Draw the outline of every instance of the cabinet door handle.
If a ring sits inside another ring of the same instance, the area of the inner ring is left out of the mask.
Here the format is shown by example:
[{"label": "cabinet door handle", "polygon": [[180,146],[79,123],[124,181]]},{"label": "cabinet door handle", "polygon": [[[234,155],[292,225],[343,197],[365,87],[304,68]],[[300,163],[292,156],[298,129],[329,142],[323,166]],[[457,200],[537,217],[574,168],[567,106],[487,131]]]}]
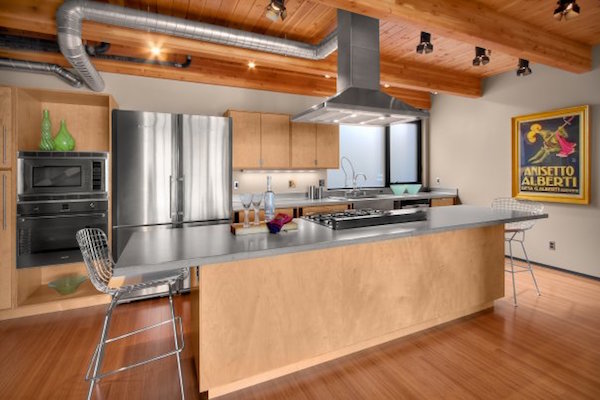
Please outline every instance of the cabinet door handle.
[{"label": "cabinet door handle", "polygon": [[7,128],[6,130],[6,125],[3,124],[3,163],[7,162],[6,161],[6,134]]},{"label": "cabinet door handle", "polygon": [[2,176],[2,210],[3,220],[2,227],[3,225],[3,230],[7,230],[6,215],[6,176],[4,173]]}]

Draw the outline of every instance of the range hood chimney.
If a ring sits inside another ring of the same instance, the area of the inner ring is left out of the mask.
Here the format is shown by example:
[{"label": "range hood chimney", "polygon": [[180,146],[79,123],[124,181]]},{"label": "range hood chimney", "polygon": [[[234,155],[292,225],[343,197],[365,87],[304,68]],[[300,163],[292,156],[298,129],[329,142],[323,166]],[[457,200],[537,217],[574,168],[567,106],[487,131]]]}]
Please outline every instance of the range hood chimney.
[{"label": "range hood chimney", "polygon": [[337,94],[293,117],[292,122],[307,122],[331,124],[344,124],[374,126],[385,126],[402,122],[409,122],[429,117],[429,113],[411,106],[381,91],[380,84],[379,20],[343,10],[337,10],[338,60]]}]

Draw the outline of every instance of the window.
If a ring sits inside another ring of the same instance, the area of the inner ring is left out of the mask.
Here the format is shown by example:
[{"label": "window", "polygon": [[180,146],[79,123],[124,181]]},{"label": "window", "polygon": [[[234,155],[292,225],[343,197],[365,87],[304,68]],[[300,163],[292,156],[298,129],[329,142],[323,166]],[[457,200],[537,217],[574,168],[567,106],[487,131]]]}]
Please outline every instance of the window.
[{"label": "window", "polygon": [[[366,175],[366,182],[361,176],[358,180],[358,184],[362,187],[384,187],[386,184],[386,159],[385,155],[386,141],[386,136],[385,127],[368,127],[348,125],[340,125],[340,157],[345,157],[350,160],[354,168],[356,174],[362,173]],[[327,185],[329,189],[352,188],[352,173],[347,161],[340,162],[340,169],[335,170],[329,169],[327,172]],[[341,166],[345,166],[348,176],[346,177]]]},{"label": "window", "polygon": [[[371,127],[348,125],[340,125],[340,157],[346,157],[351,161],[356,174],[364,173],[367,177],[366,182],[361,176],[358,180],[358,184],[362,187],[384,187],[394,183],[421,183],[421,122],[397,124],[387,127]],[[339,169],[327,171],[327,188],[332,189],[352,188],[352,170],[346,161],[341,161]],[[344,173],[342,166],[346,167],[347,177]]]},{"label": "window", "polygon": [[420,123],[393,124],[389,129],[389,183],[420,183]]}]

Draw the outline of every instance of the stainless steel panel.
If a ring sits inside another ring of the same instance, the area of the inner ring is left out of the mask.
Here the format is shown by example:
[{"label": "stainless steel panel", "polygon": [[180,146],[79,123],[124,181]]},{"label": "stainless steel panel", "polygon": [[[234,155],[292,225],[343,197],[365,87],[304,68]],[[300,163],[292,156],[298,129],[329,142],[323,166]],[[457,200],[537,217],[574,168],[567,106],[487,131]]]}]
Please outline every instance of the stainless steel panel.
[{"label": "stainless steel panel", "polygon": [[231,213],[231,188],[232,184],[231,155],[231,126],[229,118],[200,116],[194,115],[183,115],[181,123],[182,127],[182,137],[180,154],[182,170],[180,176],[182,200],[183,222],[225,220],[229,220]]},{"label": "stainless steel panel", "polygon": [[173,174],[173,142],[176,116],[170,114],[114,110],[113,115],[113,226],[133,226],[170,223],[172,219],[171,202],[171,178]]}]

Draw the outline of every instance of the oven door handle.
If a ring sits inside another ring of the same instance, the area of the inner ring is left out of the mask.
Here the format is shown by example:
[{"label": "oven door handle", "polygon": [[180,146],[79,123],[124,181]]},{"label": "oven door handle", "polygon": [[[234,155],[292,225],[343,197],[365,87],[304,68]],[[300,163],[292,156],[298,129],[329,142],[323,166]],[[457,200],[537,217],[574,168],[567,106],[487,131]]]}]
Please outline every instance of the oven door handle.
[{"label": "oven door handle", "polygon": [[84,214],[62,214],[58,215],[36,216],[22,216],[18,218],[24,221],[27,220],[52,219],[63,218],[88,217],[100,217],[104,218],[106,217],[106,213],[90,213],[86,214],[82,213]]}]

